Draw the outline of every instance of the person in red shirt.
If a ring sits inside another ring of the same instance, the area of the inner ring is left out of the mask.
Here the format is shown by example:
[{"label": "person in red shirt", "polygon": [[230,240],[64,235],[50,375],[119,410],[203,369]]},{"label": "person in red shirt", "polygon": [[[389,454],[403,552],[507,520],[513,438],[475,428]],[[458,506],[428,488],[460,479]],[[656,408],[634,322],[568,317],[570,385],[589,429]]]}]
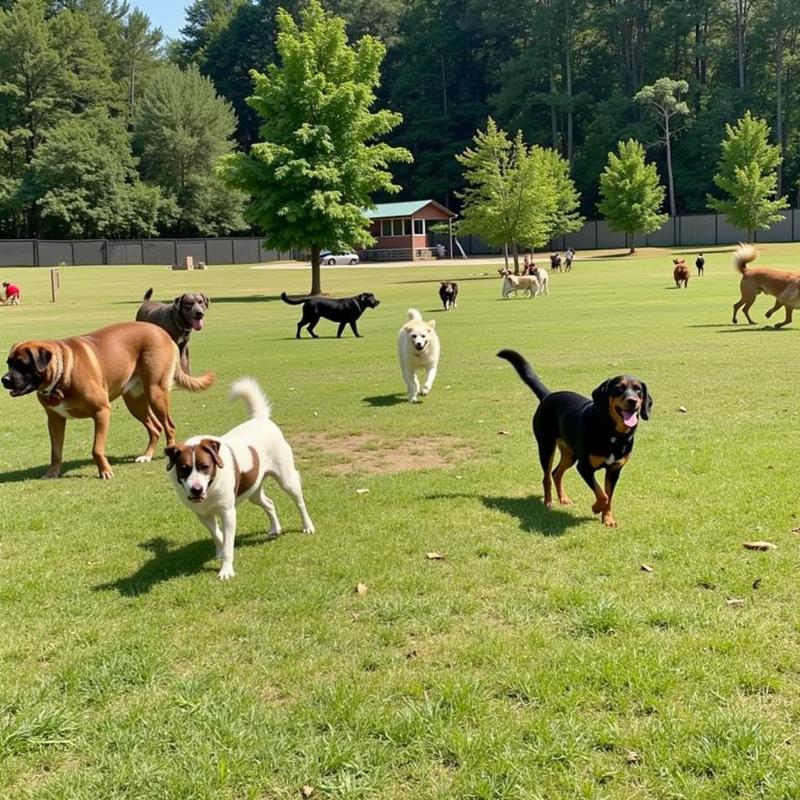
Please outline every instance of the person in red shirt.
[{"label": "person in red shirt", "polygon": [[20,290],[18,286],[9,282],[3,282],[2,284],[4,292],[4,297],[3,304],[20,305]]}]

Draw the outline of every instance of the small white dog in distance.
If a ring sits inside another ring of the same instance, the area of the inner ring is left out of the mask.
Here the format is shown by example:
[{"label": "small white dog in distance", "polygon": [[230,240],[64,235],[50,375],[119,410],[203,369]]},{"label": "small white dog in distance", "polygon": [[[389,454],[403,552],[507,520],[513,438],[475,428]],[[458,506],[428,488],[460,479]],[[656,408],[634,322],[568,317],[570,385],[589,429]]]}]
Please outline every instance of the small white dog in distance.
[{"label": "small white dog in distance", "polygon": [[[193,437],[184,443],[166,448],[168,474],[181,501],[196,514],[212,535],[221,564],[218,576],[222,581],[234,577],[233,557],[237,518],[236,506],[246,499],[264,509],[270,522],[269,534],[276,535],[282,531],[273,503],[263,491],[262,485],[268,474],[275,477],[280,486],[294,501],[300,513],[304,532],[313,533],[315,529],[304,502],[300,476],[295,467],[293,453],[279,428],[270,418],[271,406],[253,378],[241,378],[232,385],[230,400],[242,399],[249,410],[249,419],[220,437],[206,435]],[[222,524],[222,531],[218,525],[218,517]]]},{"label": "small white dog in distance", "polygon": [[[418,402],[418,394],[425,396],[430,392],[437,372],[440,353],[440,343],[435,328],[435,321],[424,322],[418,309],[409,309],[407,313],[408,321],[399,331],[398,342],[398,354],[402,374],[407,387],[409,402]],[[417,374],[420,370],[425,370],[425,377],[421,389]]]}]

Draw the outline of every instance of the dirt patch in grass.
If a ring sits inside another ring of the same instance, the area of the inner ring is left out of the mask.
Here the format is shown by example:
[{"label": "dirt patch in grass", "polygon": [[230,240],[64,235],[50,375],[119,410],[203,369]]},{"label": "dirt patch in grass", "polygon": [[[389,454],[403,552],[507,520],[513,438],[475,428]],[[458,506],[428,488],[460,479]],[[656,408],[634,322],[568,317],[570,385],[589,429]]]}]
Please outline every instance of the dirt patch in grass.
[{"label": "dirt patch in grass", "polygon": [[461,463],[473,454],[472,447],[456,437],[442,436],[411,437],[404,440],[392,440],[370,433],[362,433],[337,436],[324,433],[306,433],[293,434],[290,441],[300,464],[319,466],[324,474],[337,476],[355,472],[365,474],[392,474],[406,471],[450,468]]}]

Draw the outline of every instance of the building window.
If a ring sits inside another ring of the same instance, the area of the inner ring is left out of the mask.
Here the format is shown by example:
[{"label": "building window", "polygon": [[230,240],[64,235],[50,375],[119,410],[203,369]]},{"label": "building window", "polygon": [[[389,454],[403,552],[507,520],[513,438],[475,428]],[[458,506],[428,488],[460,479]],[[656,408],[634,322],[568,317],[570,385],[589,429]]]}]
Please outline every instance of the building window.
[{"label": "building window", "polygon": [[403,236],[403,219],[393,219],[393,235],[397,237]]},{"label": "building window", "polygon": [[412,222],[414,222],[414,235],[425,235],[425,221],[422,219],[416,219]]},{"label": "building window", "polygon": [[382,219],[381,222],[381,237],[388,237],[392,235],[392,219]]},{"label": "building window", "polygon": [[412,221],[407,217],[404,221],[404,234],[407,236],[411,236],[412,230]]}]

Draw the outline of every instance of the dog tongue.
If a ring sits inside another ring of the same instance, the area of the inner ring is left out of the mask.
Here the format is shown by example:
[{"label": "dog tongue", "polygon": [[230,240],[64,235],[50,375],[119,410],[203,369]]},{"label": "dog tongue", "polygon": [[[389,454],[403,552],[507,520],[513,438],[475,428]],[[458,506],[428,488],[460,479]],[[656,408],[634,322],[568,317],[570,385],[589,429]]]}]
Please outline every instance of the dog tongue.
[{"label": "dog tongue", "polygon": [[638,423],[638,415],[636,412],[623,410],[622,413],[623,421],[626,426],[631,428],[636,426]]},{"label": "dog tongue", "polygon": [[192,322],[192,328],[196,331],[200,331],[203,327],[203,322],[204,322],[203,318],[198,318],[200,319],[194,319]]}]

